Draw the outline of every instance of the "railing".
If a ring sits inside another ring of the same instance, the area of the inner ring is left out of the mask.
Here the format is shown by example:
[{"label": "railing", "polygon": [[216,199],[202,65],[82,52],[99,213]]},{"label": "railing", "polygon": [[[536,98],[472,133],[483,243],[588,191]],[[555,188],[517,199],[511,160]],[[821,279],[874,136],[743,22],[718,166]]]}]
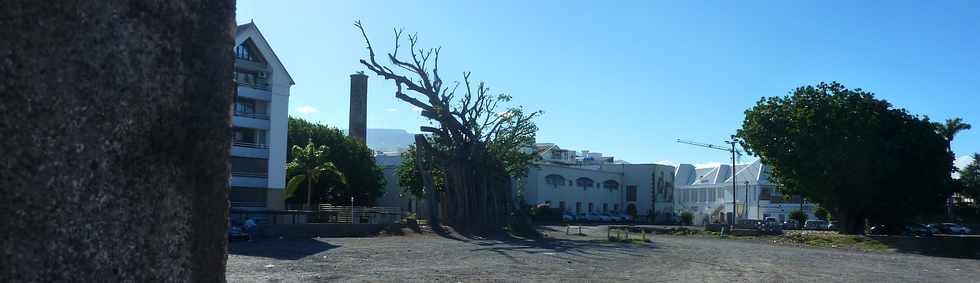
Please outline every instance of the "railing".
[{"label": "railing", "polygon": [[233,114],[236,116],[245,117],[249,118],[265,120],[269,120],[270,118],[269,114],[265,113],[260,113],[240,112],[237,111]]},{"label": "railing", "polygon": [[387,207],[335,206],[323,204],[317,212],[317,219],[319,222],[334,223],[372,224],[383,224],[394,223],[400,221],[402,216],[401,208],[397,207]]},{"label": "railing", "polygon": [[265,207],[267,203],[263,202],[230,202],[232,208],[233,207]]},{"label": "railing", "polygon": [[252,143],[239,141],[233,141],[232,145],[234,146],[245,147],[254,148],[265,149],[269,148],[269,145],[265,144]]},{"label": "railing", "polygon": [[269,173],[265,172],[233,172],[235,171],[231,172],[231,175],[235,176],[244,177],[266,178],[267,178]]},{"label": "railing", "polygon": [[245,86],[262,90],[271,90],[270,86],[266,80],[256,80],[251,82],[235,80],[238,85]]}]

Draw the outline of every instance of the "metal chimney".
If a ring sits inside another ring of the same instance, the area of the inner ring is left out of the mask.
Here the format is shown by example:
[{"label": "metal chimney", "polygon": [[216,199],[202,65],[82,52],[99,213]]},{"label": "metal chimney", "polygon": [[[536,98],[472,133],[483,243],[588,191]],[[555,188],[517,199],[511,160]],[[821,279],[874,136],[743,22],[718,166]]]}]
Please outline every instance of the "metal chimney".
[{"label": "metal chimney", "polygon": [[367,99],[366,101],[367,91],[367,81],[368,77],[363,71],[350,75],[350,104],[349,121],[348,134],[366,144],[366,130],[367,128],[366,121]]}]

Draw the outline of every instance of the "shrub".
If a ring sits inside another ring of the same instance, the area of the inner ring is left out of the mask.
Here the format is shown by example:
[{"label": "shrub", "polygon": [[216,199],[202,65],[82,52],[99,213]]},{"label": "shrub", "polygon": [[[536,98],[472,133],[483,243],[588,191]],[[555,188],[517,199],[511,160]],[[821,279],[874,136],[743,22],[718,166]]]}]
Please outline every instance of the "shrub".
[{"label": "shrub", "polygon": [[808,215],[804,212],[800,210],[794,210],[789,213],[789,218],[798,221],[799,225],[803,225],[806,221],[808,219]]},{"label": "shrub", "polygon": [[829,221],[830,219],[830,214],[828,210],[822,207],[818,207],[815,211],[815,217],[820,220]]},{"label": "shrub", "polygon": [[693,217],[694,217],[693,213],[689,212],[682,212],[680,216],[682,225],[692,225],[693,221]]}]

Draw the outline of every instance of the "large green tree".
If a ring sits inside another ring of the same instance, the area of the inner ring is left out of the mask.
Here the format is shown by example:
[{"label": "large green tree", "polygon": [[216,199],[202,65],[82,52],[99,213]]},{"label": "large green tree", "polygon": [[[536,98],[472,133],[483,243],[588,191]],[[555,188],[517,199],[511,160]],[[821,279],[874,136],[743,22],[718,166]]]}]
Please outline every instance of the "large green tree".
[{"label": "large green tree", "polygon": [[503,94],[493,95],[483,82],[476,83],[470,79],[470,73],[464,73],[460,82],[446,86],[439,72],[439,48],[425,49],[417,47],[419,36],[408,35],[408,50],[400,49],[402,43],[401,30],[395,30],[394,50],[384,57],[388,63],[382,63],[377,60],[375,51],[360,22],[355,22],[367,44],[368,57],[360,61],[369,71],[387,80],[392,80],[396,86],[395,97],[421,110],[420,114],[431,121],[434,126],[420,127],[421,131],[431,133],[432,151],[424,150],[432,159],[432,165],[445,171],[445,188],[437,198],[426,196],[431,200],[438,199],[440,218],[460,231],[494,229],[508,224],[507,217],[515,207],[511,192],[513,178],[523,175],[532,157],[529,148],[533,145],[537,128],[533,121],[541,112],[525,112],[522,108],[505,106],[512,98]]},{"label": "large green tree", "polygon": [[959,172],[960,176],[959,183],[962,189],[961,194],[974,200],[974,205],[977,211],[977,215],[980,216],[980,204],[976,203],[980,200],[980,153],[974,153],[971,162],[965,167],[960,169]]},{"label": "large green tree", "polygon": [[906,110],[893,108],[887,101],[876,99],[872,93],[857,89],[849,89],[835,82],[797,88],[789,96],[763,98],[752,108],[746,111],[743,126],[737,133],[746,148],[772,167],[771,179],[780,185],[780,190],[787,194],[801,194],[838,214],[844,233],[862,233],[864,218],[876,223],[890,224],[894,227],[915,214],[933,212],[942,209],[943,201],[951,189],[946,182],[952,167],[953,156],[947,149],[947,141],[929,120],[909,114]]},{"label": "large green tree", "polygon": [[[326,146],[325,160],[331,162],[346,178],[346,183],[333,175],[329,175],[313,184],[313,193],[322,192],[313,197],[313,204],[324,203],[338,205],[349,205],[352,195],[355,200],[354,204],[361,206],[372,206],[384,192],[385,181],[382,169],[375,163],[374,152],[363,143],[346,135],[338,129],[322,124],[315,123],[299,118],[289,117],[287,143],[290,149],[296,146],[305,146],[308,140],[316,147]],[[306,200],[300,197],[286,200],[292,203],[301,203]],[[287,151],[287,160],[294,160],[293,151]],[[298,172],[287,172],[287,180],[300,173]]]}]

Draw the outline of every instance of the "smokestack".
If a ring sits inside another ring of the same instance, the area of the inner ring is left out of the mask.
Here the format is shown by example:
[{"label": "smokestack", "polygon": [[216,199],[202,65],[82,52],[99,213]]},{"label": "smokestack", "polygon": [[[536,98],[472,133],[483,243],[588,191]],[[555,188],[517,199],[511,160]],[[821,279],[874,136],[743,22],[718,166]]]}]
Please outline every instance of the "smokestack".
[{"label": "smokestack", "polygon": [[367,102],[366,98],[367,92],[367,81],[368,77],[363,71],[359,71],[358,73],[350,75],[350,104],[349,121],[348,134],[366,144],[366,116]]}]

